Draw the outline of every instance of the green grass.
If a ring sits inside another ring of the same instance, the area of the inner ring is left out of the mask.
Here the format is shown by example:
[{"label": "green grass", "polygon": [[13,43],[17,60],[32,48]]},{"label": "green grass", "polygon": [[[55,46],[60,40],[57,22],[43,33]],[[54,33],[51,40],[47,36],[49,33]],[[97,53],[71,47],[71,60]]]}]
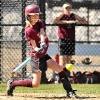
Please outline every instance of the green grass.
[{"label": "green grass", "polygon": [[[64,89],[63,88],[62,84],[41,84],[38,88],[34,88],[20,87],[16,87],[15,91],[13,92],[18,93],[53,93],[62,94],[66,93]],[[93,94],[100,95],[100,84],[72,84],[72,86],[76,91],[77,89],[77,93],[82,94]],[[6,84],[0,84],[0,93],[5,93],[6,89]]]}]

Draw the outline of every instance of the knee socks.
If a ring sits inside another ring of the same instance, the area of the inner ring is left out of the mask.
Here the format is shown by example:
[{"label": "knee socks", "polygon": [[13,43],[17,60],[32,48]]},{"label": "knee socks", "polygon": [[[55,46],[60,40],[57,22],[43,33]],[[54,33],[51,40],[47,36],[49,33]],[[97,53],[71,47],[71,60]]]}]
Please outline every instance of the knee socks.
[{"label": "knee socks", "polygon": [[67,77],[70,77],[70,71],[69,71],[65,68],[63,68],[63,69],[67,75]]},{"label": "knee socks", "polygon": [[32,80],[26,79],[27,80],[22,80],[14,81],[13,80],[12,85],[16,87],[17,86],[21,86],[28,87],[32,87]]},{"label": "knee socks", "polygon": [[64,71],[63,71],[59,73],[58,74],[60,79],[62,83],[64,88],[67,92],[72,91],[72,88],[70,83]]}]

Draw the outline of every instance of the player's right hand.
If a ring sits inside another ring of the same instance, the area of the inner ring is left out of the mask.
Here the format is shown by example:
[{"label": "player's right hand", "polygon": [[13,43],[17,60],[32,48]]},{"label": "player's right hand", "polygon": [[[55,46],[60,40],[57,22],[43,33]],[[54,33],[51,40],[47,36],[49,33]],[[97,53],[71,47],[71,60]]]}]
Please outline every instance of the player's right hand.
[{"label": "player's right hand", "polygon": [[39,49],[35,54],[36,55],[44,52],[45,48],[42,47],[40,48]]},{"label": "player's right hand", "polygon": [[44,49],[46,48],[42,47],[41,47],[38,52],[40,53],[44,52]]}]

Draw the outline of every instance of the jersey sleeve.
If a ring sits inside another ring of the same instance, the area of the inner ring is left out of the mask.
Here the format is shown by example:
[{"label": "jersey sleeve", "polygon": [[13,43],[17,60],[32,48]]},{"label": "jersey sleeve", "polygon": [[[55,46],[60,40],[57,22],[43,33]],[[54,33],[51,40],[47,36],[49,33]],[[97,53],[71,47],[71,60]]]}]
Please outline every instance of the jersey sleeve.
[{"label": "jersey sleeve", "polygon": [[32,35],[32,31],[31,28],[27,28],[26,30],[25,28],[25,34],[26,40],[31,41],[29,40],[34,40],[35,38],[33,34]]},{"label": "jersey sleeve", "polygon": [[43,28],[45,32],[46,28],[42,20],[39,21],[40,29]]}]

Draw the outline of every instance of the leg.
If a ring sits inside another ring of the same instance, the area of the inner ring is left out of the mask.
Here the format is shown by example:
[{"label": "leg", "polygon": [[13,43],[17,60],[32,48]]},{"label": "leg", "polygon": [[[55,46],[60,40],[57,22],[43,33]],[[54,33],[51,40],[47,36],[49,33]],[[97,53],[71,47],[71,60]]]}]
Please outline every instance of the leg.
[{"label": "leg", "polygon": [[44,70],[42,70],[41,83],[42,84],[44,84],[48,82],[48,80],[46,76],[46,71]]},{"label": "leg", "polygon": [[59,56],[59,61],[60,67],[61,65],[64,69],[64,70],[69,77],[70,75],[70,71],[68,71],[65,67],[65,65],[71,63],[72,55],[76,54],[75,53],[75,41],[74,40],[60,39],[59,39],[58,43],[60,58]]},{"label": "leg", "polygon": [[64,71],[63,72],[63,68],[57,63],[52,59],[50,59],[47,63],[47,67],[57,72],[58,72],[58,74],[61,81],[63,78],[66,79],[66,84],[63,82],[62,82],[65,90],[67,91],[71,91],[72,89],[72,88],[68,79]]},{"label": "leg", "polygon": [[60,67],[61,65],[64,69],[65,68],[66,58],[66,56],[65,55],[61,55],[60,54],[59,59],[60,63],[59,61]]},{"label": "leg", "polygon": [[68,56],[69,55],[61,55],[59,56],[60,62],[59,61],[60,67],[61,65],[64,69],[65,67],[65,65],[71,63],[72,55]]},{"label": "leg", "polygon": [[7,83],[7,95],[12,96],[13,96],[13,90],[16,88],[14,87],[20,86],[29,87],[33,88],[31,87],[38,87],[40,85],[41,75],[41,71],[39,69],[39,63],[38,65],[39,61],[38,59],[32,59],[30,63],[31,65],[32,72],[33,74],[32,73],[33,79],[34,80],[29,79],[19,80],[15,81],[17,80],[9,80]]},{"label": "leg", "polygon": [[70,64],[71,63],[72,55],[68,55],[67,57],[66,55],[66,64]]},{"label": "leg", "polygon": [[19,86],[28,87],[32,87],[30,88],[34,87],[38,87],[40,84],[41,76],[41,72],[39,71],[37,72],[32,74],[33,78],[33,80],[28,79],[20,80],[9,80],[7,83],[7,95],[9,96],[13,96],[13,91],[15,88],[15,87]]},{"label": "leg", "polygon": [[65,90],[66,90],[68,98],[69,97],[73,97],[71,96],[76,97],[77,97],[73,89],[72,88],[72,87],[64,71],[63,72],[63,68],[57,63],[52,59],[49,59],[47,62],[47,67],[57,72],[58,72],[59,77],[62,83]]},{"label": "leg", "polygon": [[60,56],[59,59],[60,63],[59,63],[64,69],[65,65],[65,64],[69,64],[71,62],[72,56],[73,55],[75,54],[75,40],[59,39],[58,44],[58,48]]},{"label": "leg", "polygon": [[[70,64],[71,63],[72,55],[67,55],[66,58],[65,65]],[[70,76],[70,71],[65,68],[64,69],[64,70],[68,76],[69,78]]]},{"label": "leg", "polygon": [[72,56],[61,55],[59,58],[60,58],[60,63],[59,61],[60,67],[61,65],[69,78],[70,76],[70,71],[68,71],[65,67],[65,65],[69,63],[71,60],[71,58]]},{"label": "leg", "polygon": [[38,87],[40,85],[41,77],[41,71],[39,71],[37,72],[32,74],[33,78],[32,83],[32,87]]}]

